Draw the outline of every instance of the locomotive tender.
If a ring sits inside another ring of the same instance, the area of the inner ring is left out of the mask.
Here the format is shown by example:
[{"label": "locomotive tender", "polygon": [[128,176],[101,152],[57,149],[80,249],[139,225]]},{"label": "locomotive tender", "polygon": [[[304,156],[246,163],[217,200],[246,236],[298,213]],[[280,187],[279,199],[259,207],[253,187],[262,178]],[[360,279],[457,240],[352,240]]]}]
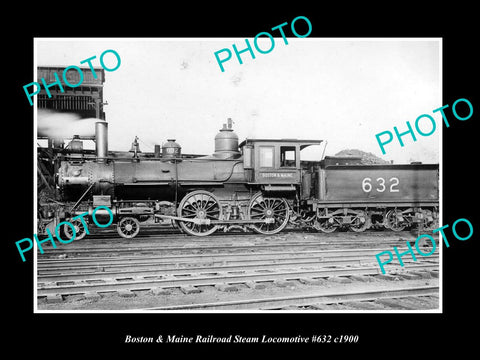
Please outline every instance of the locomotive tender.
[{"label": "locomotive tender", "polygon": [[[95,154],[84,150],[77,138],[55,155],[55,199],[39,196],[38,234],[44,234],[46,228],[53,230],[61,221],[71,221],[75,228],[77,240],[84,237],[86,232],[80,219],[72,220],[77,215],[88,212],[90,221],[93,209],[99,206],[107,206],[114,215],[114,225],[121,237],[132,238],[138,234],[141,226],[154,223],[172,223],[189,235],[206,236],[220,230],[225,231],[250,229],[261,234],[276,234],[288,225],[328,232],[343,228],[359,232],[374,226],[398,231],[414,225],[430,228],[436,224],[438,217],[438,164],[382,165],[362,165],[359,158],[326,157],[320,161],[301,161],[301,151],[307,147],[322,144],[322,140],[272,139],[247,139],[239,143],[229,118],[215,138],[215,152],[209,156],[182,156],[180,146],[173,140],[168,140],[161,149],[155,145],[155,153],[141,153],[135,138],[131,152],[108,152],[108,124],[102,120],[96,123]],[[74,235],[70,226],[64,225],[64,236],[71,239]],[[102,219],[102,209],[94,217]],[[111,216],[105,211],[104,218]]]}]

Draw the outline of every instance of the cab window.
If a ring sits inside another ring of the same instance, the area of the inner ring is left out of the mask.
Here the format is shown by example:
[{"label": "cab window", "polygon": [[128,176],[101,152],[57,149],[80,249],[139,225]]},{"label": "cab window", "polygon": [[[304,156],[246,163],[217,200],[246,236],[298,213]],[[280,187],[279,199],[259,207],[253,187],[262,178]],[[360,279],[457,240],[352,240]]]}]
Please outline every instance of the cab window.
[{"label": "cab window", "polygon": [[280,166],[283,167],[296,167],[296,148],[293,146],[281,146],[280,149]]},{"label": "cab window", "polygon": [[274,166],[274,147],[268,146],[260,146],[259,151],[259,157],[260,157],[259,161],[260,167],[270,167],[270,168]]}]

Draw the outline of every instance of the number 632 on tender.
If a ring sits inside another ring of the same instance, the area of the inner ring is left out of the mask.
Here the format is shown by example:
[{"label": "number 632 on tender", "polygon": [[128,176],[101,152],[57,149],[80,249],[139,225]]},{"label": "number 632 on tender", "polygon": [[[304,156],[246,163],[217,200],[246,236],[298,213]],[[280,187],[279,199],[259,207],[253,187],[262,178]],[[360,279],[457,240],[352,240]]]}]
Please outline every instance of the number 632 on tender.
[{"label": "number 632 on tender", "polygon": [[385,191],[394,192],[399,192],[398,186],[399,184],[399,179],[396,177],[392,177],[388,179],[382,178],[384,177],[379,177],[375,179],[369,177],[365,177],[362,182],[362,190],[367,193],[372,192],[370,191],[374,190],[381,193]]}]

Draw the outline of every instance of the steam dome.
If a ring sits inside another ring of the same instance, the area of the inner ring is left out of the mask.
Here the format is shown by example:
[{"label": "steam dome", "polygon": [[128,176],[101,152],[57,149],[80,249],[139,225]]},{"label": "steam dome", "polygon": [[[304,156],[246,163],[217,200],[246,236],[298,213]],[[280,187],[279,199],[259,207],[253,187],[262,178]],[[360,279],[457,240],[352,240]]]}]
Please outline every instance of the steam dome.
[{"label": "steam dome", "polygon": [[238,138],[237,134],[233,131],[232,126],[232,119],[228,117],[227,124],[223,124],[223,128],[219,130],[219,133],[215,137],[215,148],[214,157],[225,158],[237,156],[240,154],[238,147]]}]

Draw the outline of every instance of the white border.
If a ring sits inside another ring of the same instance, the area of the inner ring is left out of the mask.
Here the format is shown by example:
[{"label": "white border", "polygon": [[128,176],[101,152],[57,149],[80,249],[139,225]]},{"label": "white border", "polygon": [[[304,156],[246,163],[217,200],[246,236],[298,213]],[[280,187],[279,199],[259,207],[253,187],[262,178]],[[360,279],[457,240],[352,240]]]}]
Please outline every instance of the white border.
[{"label": "white border", "polygon": [[[144,310],[140,309],[128,310],[39,310],[37,296],[37,245],[33,238],[33,259],[34,295],[33,299],[34,313],[93,313],[108,314],[113,313],[160,314],[212,313],[216,314],[225,313],[282,314],[346,314],[382,314],[386,313],[403,314],[414,314],[443,313],[443,251],[442,240],[439,233],[439,308],[428,310]],[[241,39],[228,37],[224,38],[134,38],[34,38],[34,77],[33,82],[37,81],[37,41],[144,41],[229,41]],[[327,41],[394,41],[439,41],[439,75],[441,91],[442,104],[438,104],[438,108],[444,105],[443,88],[443,38],[439,37],[429,38],[413,38],[393,37],[371,38],[319,38],[313,37],[308,39]],[[37,230],[37,167],[37,102],[34,101],[34,158],[34,190],[33,235]],[[443,130],[443,126],[439,126],[440,130],[439,137],[439,227],[443,226]],[[296,38],[287,38],[292,41]],[[434,110],[426,109],[425,111]]]}]

